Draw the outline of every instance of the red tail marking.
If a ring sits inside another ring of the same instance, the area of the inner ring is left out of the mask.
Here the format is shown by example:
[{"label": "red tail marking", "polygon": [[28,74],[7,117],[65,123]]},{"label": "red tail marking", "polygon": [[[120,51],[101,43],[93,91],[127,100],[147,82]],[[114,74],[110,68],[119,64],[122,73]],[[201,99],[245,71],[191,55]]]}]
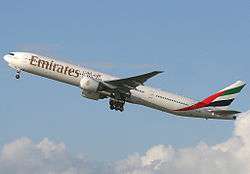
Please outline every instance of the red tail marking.
[{"label": "red tail marking", "polygon": [[186,107],[181,109],[175,110],[178,111],[185,111],[198,109],[204,107],[208,105],[213,101],[224,93],[224,91],[220,91],[222,92],[219,92],[210,96],[202,101],[195,104],[191,106]]}]

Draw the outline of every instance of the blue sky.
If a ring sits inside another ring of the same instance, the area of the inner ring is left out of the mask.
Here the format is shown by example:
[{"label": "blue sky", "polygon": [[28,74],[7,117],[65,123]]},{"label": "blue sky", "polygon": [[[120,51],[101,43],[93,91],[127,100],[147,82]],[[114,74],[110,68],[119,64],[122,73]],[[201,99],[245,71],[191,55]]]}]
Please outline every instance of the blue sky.
[{"label": "blue sky", "polygon": [[[0,50],[1,56],[10,51],[31,51],[57,57],[102,71],[123,77],[134,75],[154,70],[163,70],[166,72],[147,82],[148,85],[185,95],[197,99],[203,98],[237,80],[241,79],[249,83],[250,46],[250,3],[246,0],[239,1],[223,0],[200,1],[196,0],[186,1],[97,1],[28,1],[2,1],[0,8],[0,19],[2,24],[0,28],[1,44]],[[15,81],[14,76],[15,72],[6,65],[3,59],[0,64],[1,97],[0,110],[0,146],[21,137],[28,137],[35,141],[39,141],[45,137],[58,141],[64,142],[72,153],[82,153],[90,158],[95,160],[106,161],[121,159],[134,152],[142,153],[152,145],[161,144],[169,144],[177,148],[191,146],[203,141],[209,144],[213,144],[225,141],[232,134],[233,122],[225,121],[177,118],[165,113],[140,106],[127,104],[125,112],[121,113],[109,111],[107,100],[97,102],[80,97],[80,89],[24,73],[20,81]],[[244,111],[250,109],[249,98],[249,90],[247,86],[232,107]]]}]

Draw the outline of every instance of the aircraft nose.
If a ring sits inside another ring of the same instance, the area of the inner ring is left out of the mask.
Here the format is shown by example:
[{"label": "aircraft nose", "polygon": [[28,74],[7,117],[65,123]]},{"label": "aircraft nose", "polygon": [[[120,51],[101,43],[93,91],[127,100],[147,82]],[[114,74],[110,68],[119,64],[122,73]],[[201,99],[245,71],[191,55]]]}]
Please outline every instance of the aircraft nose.
[{"label": "aircraft nose", "polygon": [[10,63],[11,57],[9,55],[5,55],[3,58],[6,62]]}]

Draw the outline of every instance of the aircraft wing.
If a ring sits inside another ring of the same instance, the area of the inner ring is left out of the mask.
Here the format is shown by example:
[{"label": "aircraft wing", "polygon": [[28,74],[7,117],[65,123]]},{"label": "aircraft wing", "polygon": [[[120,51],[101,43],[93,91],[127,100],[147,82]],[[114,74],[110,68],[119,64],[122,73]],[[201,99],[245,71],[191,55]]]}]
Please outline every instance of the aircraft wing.
[{"label": "aircraft wing", "polygon": [[142,85],[149,79],[157,75],[158,74],[164,72],[162,71],[155,71],[144,74],[127,78],[120,79],[108,81],[104,81],[105,84],[111,88],[120,90],[125,92],[129,92],[130,90],[135,88],[140,85]]}]

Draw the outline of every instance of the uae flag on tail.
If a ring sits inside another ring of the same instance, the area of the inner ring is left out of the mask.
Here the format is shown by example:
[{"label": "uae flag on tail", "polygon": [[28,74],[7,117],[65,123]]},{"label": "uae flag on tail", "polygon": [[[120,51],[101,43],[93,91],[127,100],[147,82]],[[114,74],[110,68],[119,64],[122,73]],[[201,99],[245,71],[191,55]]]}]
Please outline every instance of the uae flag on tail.
[{"label": "uae flag on tail", "polygon": [[236,97],[240,92],[245,85],[245,83],[241,81],[238,81],[233,84],[229,86],[215,94],[215,95],[219,95],[207,106],[219,107],[223,107],[228,106],[233,102]]}]

